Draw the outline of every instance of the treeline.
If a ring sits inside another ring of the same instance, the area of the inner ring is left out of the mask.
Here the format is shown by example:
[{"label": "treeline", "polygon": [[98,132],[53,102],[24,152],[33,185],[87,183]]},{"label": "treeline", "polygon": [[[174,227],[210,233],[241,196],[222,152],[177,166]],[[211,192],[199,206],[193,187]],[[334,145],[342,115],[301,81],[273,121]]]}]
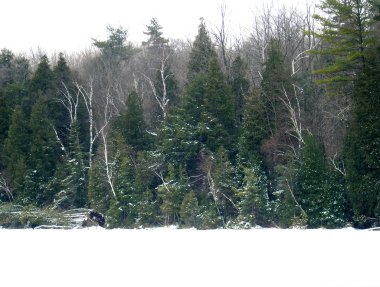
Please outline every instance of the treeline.
[{"label": "treeline", "polygon": [[42,54],[36,66],[30,60],[3,48],[0,57],[0,201],[57,210],[87,207],[105,214],[108,227],[140,227],[176,224],[184,227],[209,228],[243,228],[259,225],[285,228],[296,226],[338,228],[350,224],[363,229],[380,223],[380,88],[379,4],[371,1],[335,1],[325,0],[320,2],[318,15],[283,9],[273,14],[269,9],[256,16],[250,37],[233,41],[224,24],[225,10],[221,10],[222,24],[210,32],[202,19],[196,37],[192,43],[164,38],[157,19],[152,19],[145,32],[147,41],[138,46],[128,43],[126,29],[109,27],[107,40],[93,40],[93,50],[73,55],[60,54],[53,60]]}]

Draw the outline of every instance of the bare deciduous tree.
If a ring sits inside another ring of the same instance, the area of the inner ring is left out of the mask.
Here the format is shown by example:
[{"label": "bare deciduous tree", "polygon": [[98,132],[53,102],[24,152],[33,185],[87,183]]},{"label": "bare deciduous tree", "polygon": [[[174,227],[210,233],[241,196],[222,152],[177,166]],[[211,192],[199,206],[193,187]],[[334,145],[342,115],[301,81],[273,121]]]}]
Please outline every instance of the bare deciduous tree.
[{"label": "bare deciduous tree", "polygon": [[162,94],[159,94],[157,90],[154,82],[150,76],[143,74],[144,77],[148,82],[154,97],[156,101],[159,106],[163,116],[163,119],[165,119],[167,115],[169,100],[167,92],[167,79],[171,76],[168,72],[169,59],[170,59],[172,53],[169,47],[163,44],[158,49],[159,54],[158,59],[158,67],[151,67],[150,69],[155,72],[153,75],[154,77],[157,72],[159,73],[160,84],[162,85]]},{"label": "bare deciduous tree", "polygon": [[0,174],[0,191],[3,190],[7,196],[10,201],[13,201],[14,199],[11,187],[8,184],[7,180],[3,176],[1,172]]}]

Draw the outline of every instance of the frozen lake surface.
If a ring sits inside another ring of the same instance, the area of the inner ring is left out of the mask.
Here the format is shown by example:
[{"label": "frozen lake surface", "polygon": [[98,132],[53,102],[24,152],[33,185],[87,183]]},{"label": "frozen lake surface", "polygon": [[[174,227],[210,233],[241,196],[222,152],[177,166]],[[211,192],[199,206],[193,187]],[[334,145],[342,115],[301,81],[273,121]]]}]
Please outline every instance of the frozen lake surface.
[{"label": "frozen lake surface", "polygon": [[304,287],[313,286],[376,287],[380,286],[380,231],[361,231],[352,229],[334,230],[290,230],[268,229],[236,230],[219,230],[201,231],[189,229],[179,230],[171,228],[162,228],[143,230],[106,230],[98,228],[69,230],[12,230],[0,229],[0,286],[76,287],[153,286],[229,287],[252,286],[279,286]]}]

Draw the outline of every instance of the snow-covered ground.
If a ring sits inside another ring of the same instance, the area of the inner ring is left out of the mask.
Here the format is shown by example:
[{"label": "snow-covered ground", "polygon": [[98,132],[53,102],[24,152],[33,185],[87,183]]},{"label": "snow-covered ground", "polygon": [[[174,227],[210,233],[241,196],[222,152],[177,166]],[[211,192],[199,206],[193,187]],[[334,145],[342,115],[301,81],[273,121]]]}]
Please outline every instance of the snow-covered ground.
[{"label": "snow-covered ground", "polygon": [[171,228],[162,228],[147,230],[108,230],[93,228],[72,230],[12,230],[0,229],[0,285],[5,287],[20,286],[56,287],[61,286],[111,287],[118,286],[166,286],[216,287],[227,286],[231,287],[250,286],[277,286],[306,287],[313,286],[376,287],[380,286],[380,231],[362,231],[350,229],[338,230],[285,230],[271,229],[198,231],[194,230],[178,230]]}]

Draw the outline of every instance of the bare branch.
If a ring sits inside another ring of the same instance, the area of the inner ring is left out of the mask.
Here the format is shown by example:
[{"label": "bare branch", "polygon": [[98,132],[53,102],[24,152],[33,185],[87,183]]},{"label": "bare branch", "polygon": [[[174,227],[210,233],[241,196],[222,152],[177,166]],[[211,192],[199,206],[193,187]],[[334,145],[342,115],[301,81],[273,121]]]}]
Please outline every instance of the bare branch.
[{"label": "bare branch", "polygon": [[289,117],[291,121],[292,125],[292,129],[286,132],[291,136],[294,137],[299,143],[299,149],[302,142],[304,145],[303,132],[301,117],[301,110],[299,101],[298,97],[297,88],[295,85],[293,85],[295,98],[296,100],[296,106],[294,106],[291,102],[287,92],[285,88],[283,88],[283,96],[285,96],[280,98],[281,102],[282,101],[289,113]]},{"label": "bare branch", "polygon": [[6,180],[0,172],[0,189],[3,189],[8,197],[10,201],[13,201],[14,199],[11,188],[9,186]]},{"label": "bare branch", "polygon": [[55,136],[58,143],[59,141],[60,147],[61,145],[61,149],[66,155],[66,149],[64,145],[63,144],[62,140],[61,140],[55,127],[52,124],[52,128],[55,134]]},{"label": "bare branch", "polygon": [[336,159],[337,155],[336,152],[332,158],[330,158],[330,160],[335,170],[338,171],[341,175],[346,176],[346,172],[345,168],[344,161],[342,161],[342,167],[339,167],[337,163],[336,164]]},{"label": "bare branch", "polygon": [[150,86],[155,99],[159,106],[162,112],[163,118],[165,119],[167,115],[169,100],[167,92],[167,79],[171,75],[167,73],[168,67],[168,62],[172,54],[169,49],[165,46],[161,46],[160,49],[161,55],[159,59],[159,68],[151,68],[151,70],[158,71],[160,75],[160,81],[162,85],[163,89],[162,91],[162,95],[159,95],[152,79],[145,74],[142,74]]}]

